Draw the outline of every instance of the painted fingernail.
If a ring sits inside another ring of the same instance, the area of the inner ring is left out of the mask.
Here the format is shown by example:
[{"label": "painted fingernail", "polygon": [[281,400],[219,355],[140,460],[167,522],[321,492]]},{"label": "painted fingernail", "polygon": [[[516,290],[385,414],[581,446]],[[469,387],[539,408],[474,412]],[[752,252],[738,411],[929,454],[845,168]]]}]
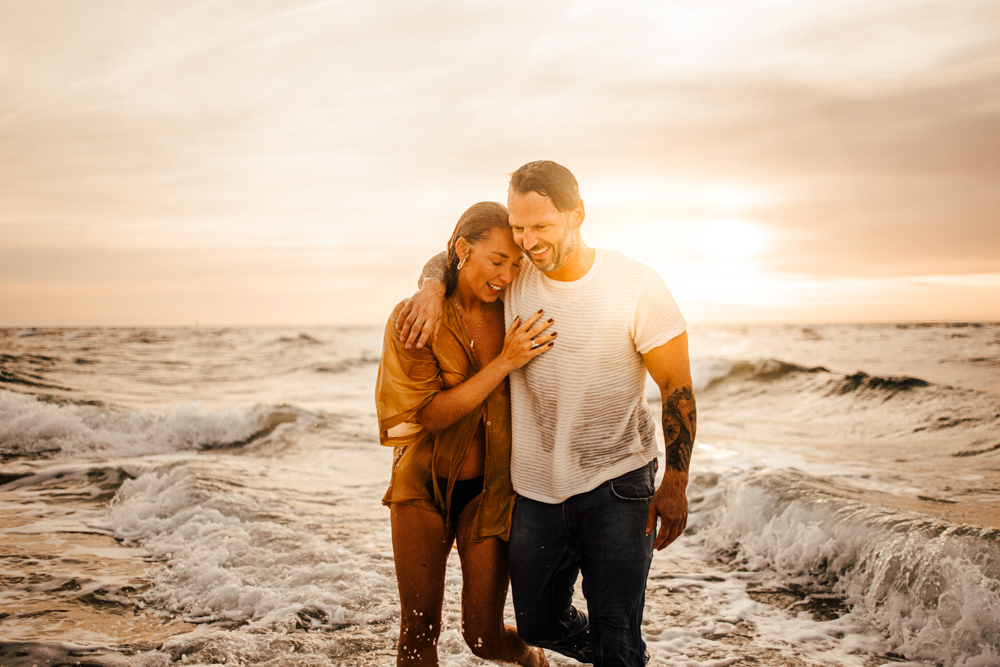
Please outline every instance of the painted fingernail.
[{"label": "painted fingernail", "polygon": [[544,312],[544,310],[543,309],[539,309],[538,314],[540,314]]},{"label": "painted fingernail", "polygon": [[550,342],[549,344],[548,342],[548,347],[550,348],[554,346],[554,342]]},{"label": "painted fingernail", "polygon": [[552,318],[550,318],[546,321],[549,323],[555,322],[554,321],[554,319]]},{"label": "painted fingernail", "polygon": [[552,334],[553,338],[557,336],[558,334],[557,332],[553,332]]}]

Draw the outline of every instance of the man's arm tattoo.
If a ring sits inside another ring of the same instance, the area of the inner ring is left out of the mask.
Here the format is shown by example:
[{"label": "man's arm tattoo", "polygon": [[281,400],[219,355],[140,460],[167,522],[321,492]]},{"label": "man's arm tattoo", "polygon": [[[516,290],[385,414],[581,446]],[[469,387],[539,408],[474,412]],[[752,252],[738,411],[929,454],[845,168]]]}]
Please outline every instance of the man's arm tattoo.
[{"label": "man's arm tattoo", "polygon": [[445,274],[448,262],[447,251],[443,251],[433,257],[424,265],[423,270],[418,280],[418,289],[422,288],[423,284],[425,280],[433,280],[443,284],[445,283]]},{"label": "man's arm tattoo", "polygon": [[682,472],[687,472],[689,468],[695,435],[697,418],[694,394],[690,387],[681,387],[668,396],[663,404],[662,416],[665,444],[666,464],[668,468]]}]

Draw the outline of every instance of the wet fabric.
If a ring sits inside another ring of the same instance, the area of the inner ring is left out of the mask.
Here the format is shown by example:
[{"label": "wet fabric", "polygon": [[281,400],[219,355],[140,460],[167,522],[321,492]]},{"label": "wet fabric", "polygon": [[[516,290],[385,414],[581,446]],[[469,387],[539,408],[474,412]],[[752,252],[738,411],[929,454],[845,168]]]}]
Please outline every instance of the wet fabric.
[{"label": "wet fabric", "polygon": [[[454,486],[477,427],[482,422],[485,431],[486,453],[482,500],[473,522],[471,539],[476,542],[493,535],[508,540],[515,497],[510,481],[510,401],[507,381],[502,382],[481,405],[437,436],[425,430],[416,415],[438,392],[459,385],[481,369],[469,344],[458,313],[448,299],[438,340],[421,349],[406,349],[396,336],[395,321],[405,302],[396,305],[386,325],[375,393],[381,444],[396,448],[390,485],[383,499],[383,504],[401,503],[442,514],[450,528],[452,524],[451,509]],[[441,465],[449,472],[443,485],[434,473]]]},{"label": "wet fabric", "polygon": [[648,374],[643,355],[683,333],[687,324],[662,278],[651,268],[612,251],[597,248],[592,268],[582,277],[573,281],[555,281],[528,262],[508,287],[504,297],[506,326],[543,308],[546,317],[553,317],[560,338],[552,350],[510,373],[513,423],[512,480],[518,495],[542,502],[558,503],[574,495],[594,489],[602,483],[644,465],[658,455],[657,426],[645,396]]}]

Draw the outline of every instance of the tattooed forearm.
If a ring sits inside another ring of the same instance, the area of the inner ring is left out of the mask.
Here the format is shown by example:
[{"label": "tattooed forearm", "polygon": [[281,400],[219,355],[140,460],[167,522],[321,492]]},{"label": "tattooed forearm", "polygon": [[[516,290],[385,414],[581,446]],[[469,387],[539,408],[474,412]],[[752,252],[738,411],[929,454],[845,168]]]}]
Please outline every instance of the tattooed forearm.
[{"label": "tattooed forearm", "polygon": [[443,284],[445,283],[445,275],[447,267],[447,251],[443,251],[433,257],[424,265],[422,273],[418,280],[418,289],[422,288],[425,280],[433,280]]},{"label": "tattooed forearm", "polygon": [[681,387],[668,396],[663,404],[662,413],[662,421],[664,433],[666,458],[666,466],[671,469],[683,472],[688,472],[696,430],[696,410],[694,394],[690,387]]}]

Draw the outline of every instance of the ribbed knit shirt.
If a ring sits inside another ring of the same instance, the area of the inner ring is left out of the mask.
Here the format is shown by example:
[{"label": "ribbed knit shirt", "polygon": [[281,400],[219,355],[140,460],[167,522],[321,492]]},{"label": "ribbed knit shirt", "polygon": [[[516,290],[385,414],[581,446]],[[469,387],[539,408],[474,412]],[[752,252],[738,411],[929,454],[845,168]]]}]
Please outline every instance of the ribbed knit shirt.
[{"label": "ribbed knit shirt", "polygon": [[511,480],[517,494],[545,503],[558,503],[644,465],[657,456],[656,427],[644,397],[646,370],[642,355],[685,332],[686,323],[664,281],[654,270],[617,252],[597,249],[594,264],[583,278],[567,282],[551,280],[526,261],[504,295],[506,321],[508,328],[516,316],[526,319],[541,308],[556,322],[548,331],[559,332],[554,347],[510,374],[512,421]]}]

